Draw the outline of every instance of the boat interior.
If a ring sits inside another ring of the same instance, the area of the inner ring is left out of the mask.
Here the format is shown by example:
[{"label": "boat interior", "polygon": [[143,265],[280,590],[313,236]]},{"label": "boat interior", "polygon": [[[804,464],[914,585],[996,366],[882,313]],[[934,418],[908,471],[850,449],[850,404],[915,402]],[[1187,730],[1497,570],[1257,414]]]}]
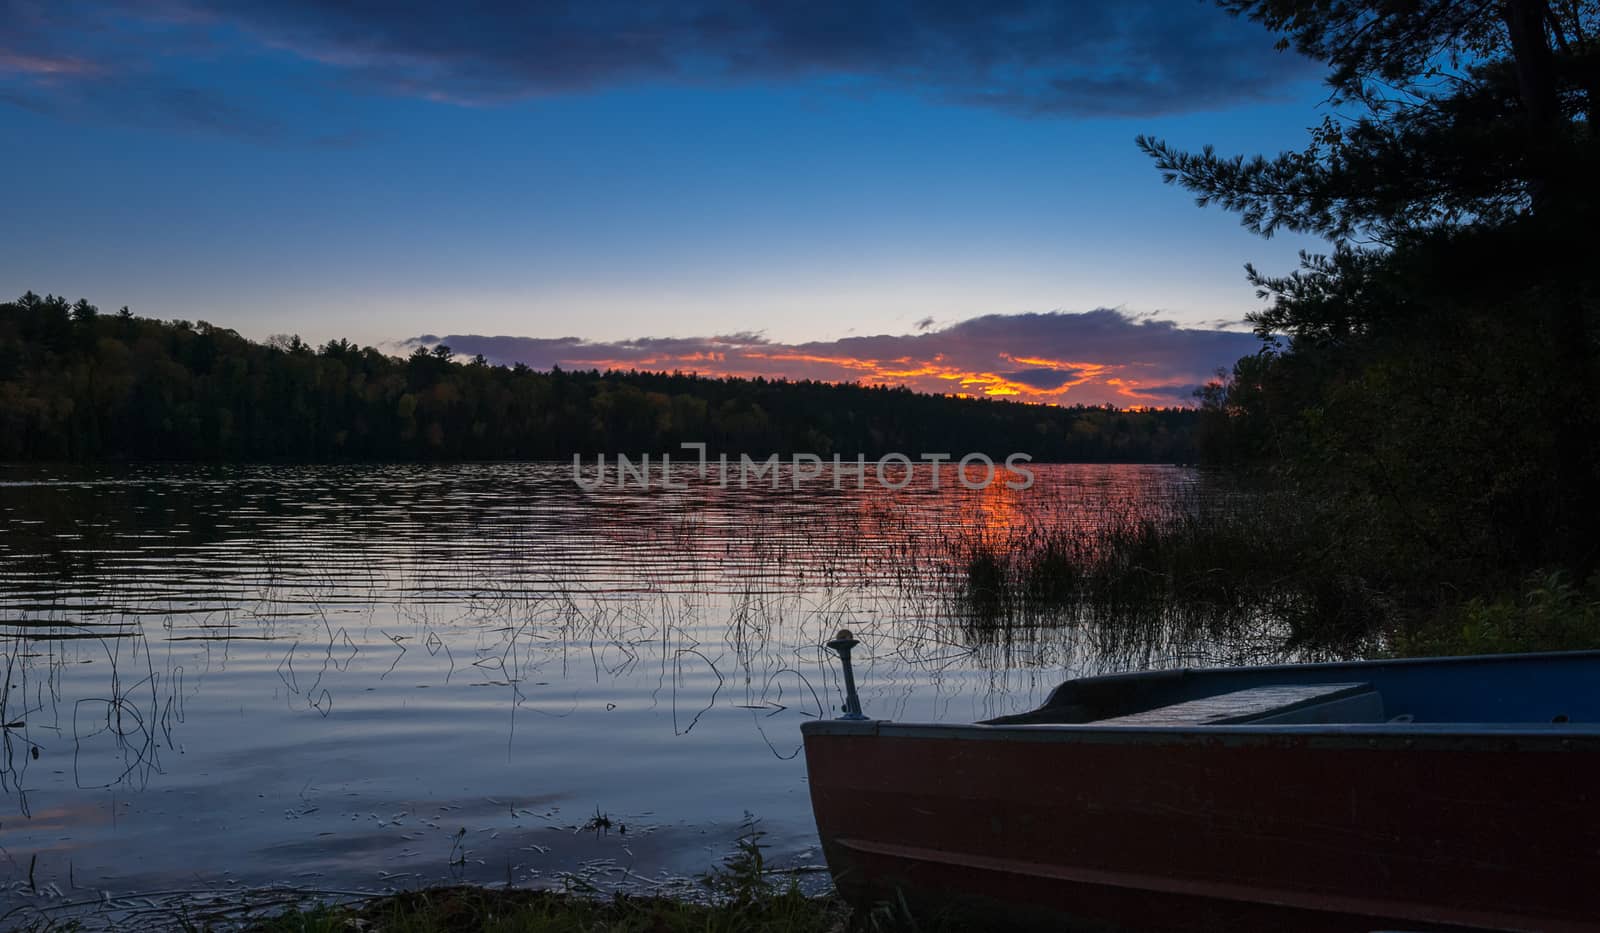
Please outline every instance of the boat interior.
[{"label": "boat interior", "polygon": [[1037,710],[985,721],[989,725],[1048,725],[1092,723],[1109,726],[1151,726],[1430,723],[1464,723],[1554,727],[1600,723],[1600,650],[1516,655],[1344,662],[1243,668],[1183,669],[1089,677],[1064,682]]}]

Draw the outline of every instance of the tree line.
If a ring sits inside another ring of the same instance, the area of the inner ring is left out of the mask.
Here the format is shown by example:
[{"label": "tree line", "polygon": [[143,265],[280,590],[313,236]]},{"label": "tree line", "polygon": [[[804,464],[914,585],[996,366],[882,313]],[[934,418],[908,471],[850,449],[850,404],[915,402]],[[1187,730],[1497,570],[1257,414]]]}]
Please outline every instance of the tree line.
[{"label": "tree line", "polygon": [[107,315],[88,302],[30,293],[0,305],[0,461],[128,460],[263,461],[543,459],[607,453],[677,453],[682,442],[705,442],[712,454],[814,453],[820,456],[982,452],[1000,458],[1019,450],[1040,461],[1187,462],[1195,458],[1191,409],[1125,411],[1103,407],[1070,408],[916,393],[904,388],[634,371],[541,371],[455,359],[448,346],[419,347],[405,359],[338,339],[316,348],[294,336],[255,342],[211,323],[143,318],[126,309]]}]

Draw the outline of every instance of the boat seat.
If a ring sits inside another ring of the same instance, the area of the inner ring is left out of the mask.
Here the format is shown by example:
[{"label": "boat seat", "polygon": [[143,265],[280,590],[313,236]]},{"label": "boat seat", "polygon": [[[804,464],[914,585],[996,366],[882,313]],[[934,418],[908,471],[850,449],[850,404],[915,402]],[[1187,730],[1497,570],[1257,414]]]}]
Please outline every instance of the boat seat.
[{"label": "boat seat", "polygon": [[1265,685],[1197,699],[1126,715],[1097,720],[1096,725],[1212,725],[1235,724],[1368,723],[1383,722],[1383,707],[1380,695],[1367,683]]}]

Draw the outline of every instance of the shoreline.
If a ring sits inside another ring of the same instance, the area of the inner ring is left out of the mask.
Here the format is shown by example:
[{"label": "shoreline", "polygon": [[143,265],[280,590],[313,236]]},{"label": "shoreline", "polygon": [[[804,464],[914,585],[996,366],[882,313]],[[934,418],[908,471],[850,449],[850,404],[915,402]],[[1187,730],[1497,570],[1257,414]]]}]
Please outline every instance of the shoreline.
[{"label": "shoreline", "polygon": [[[739,863],[701,878],[701,892],[688,888],[667,893],[628,893],[581,889],[493,887],[469,884],[447,884],[387,893],[270,887],[230,891],[169,891],[91,898],[55,905],[20,905],[0,915],[0,925],[26,933],[102,930],[248,931],[252,933],[334,933],[338,931],[474,931],[478,930],[575,931],[770,931],[774,933],[832,933],[850,928],[851,909],[833,893],[807,894],[792,873]],[[893,929],[897,924],[892,910],[873,911],[875,929]]]}]

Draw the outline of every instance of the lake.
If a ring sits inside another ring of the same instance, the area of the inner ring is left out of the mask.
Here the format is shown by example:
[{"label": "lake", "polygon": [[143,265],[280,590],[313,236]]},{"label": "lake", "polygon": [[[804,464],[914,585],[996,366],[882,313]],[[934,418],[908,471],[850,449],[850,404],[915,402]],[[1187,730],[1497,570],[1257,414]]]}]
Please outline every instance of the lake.
[{"label": "lake", "polygon": [[833,716],[842,700],[838,665],[820,646],[840,627],[855,631],[862,705],[875,718],[966,722],[1029,709],[1066,677],[1128,668],[1279,660],[1282,637],[1270,627],[1204,643],[1104,638],[1072,625],[985,636],[963,621],[956,543],[1092,522],[1108,509],[1157,509],[1171,496],[1205,490],[1206,476],[1171,466],[1034,465],[1034,487],[965,489],[947,466],[937,489],[925,471],[904,490],[834,488],[827,478],[725,489],[680,466],[681,488],[579,488],[567,463],[430,466],[0,468],[0,627],[4,736],[0,757],[0,899],[48,905],[128,894],[286,885],[319,890],[378,890],[453,881],[641,889],[676,886],[718,864],[755,822],[776,864],[820,867],[798,728],[808,717]]}]

